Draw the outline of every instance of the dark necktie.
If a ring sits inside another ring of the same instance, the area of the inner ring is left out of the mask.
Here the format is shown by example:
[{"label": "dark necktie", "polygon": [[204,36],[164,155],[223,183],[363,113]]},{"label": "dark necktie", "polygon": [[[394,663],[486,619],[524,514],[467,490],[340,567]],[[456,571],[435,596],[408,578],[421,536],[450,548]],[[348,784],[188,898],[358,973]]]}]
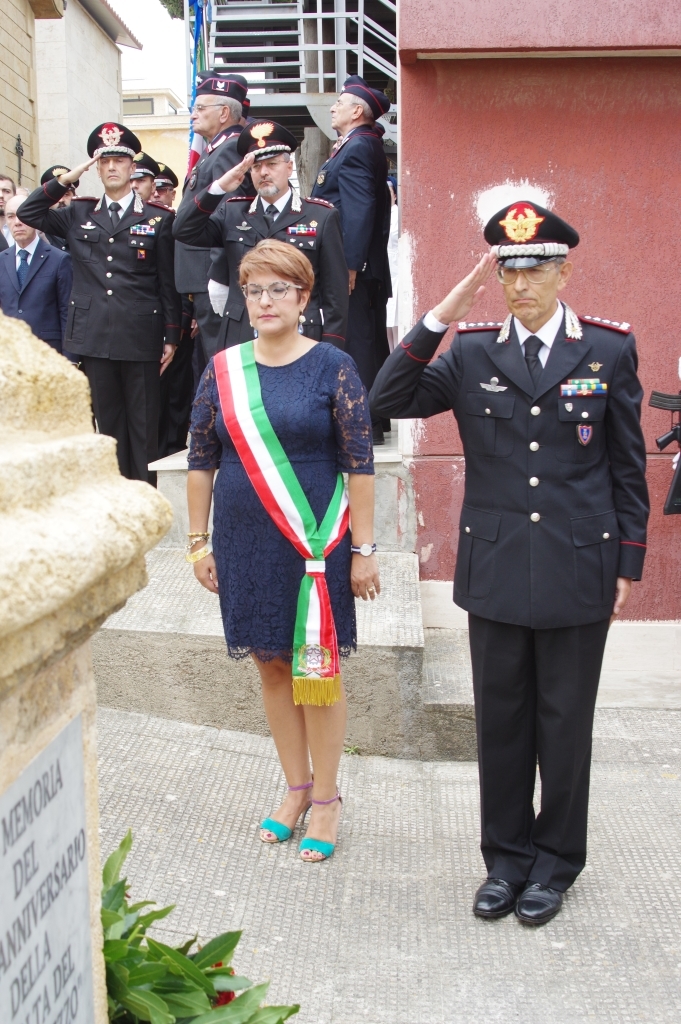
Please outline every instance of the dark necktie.
[{"label": "dark necktie", "polygon": [[23,288],[29,267],[27,260],[28,261],[29,254],[27,250],[21,249],[18,254],[20,259],[20,263],[17,269],[17,274],[20,290]]},{"label": "dark necktie", "polygon": [[264,215],[266,221],[268,225],[268,230],[271,230],[275,218],[278,213],[277,207],[273,204],[269,204],[265,210]]},{"label": "dark necktie", "polygon": [[118,224],[120,219],[119,214],[120,209],[121,211],[121,205],[117,202],[112,202],[109,206],[109,213],[114,229]]},{"label": "dark necktie", "polygon": [[543,369],[539,356],[539,352],[543,344],[542,340],[534,335],[530,335],[524,342],[524,348],[525,360],[534,385],[537,386],[542,373]]}]

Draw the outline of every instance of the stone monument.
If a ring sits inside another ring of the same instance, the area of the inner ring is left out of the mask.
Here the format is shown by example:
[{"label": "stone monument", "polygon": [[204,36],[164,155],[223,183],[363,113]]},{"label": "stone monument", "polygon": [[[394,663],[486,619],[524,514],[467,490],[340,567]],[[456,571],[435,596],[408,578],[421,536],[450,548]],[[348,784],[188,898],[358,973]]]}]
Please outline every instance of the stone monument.
[{"label": "stone monument", "polygon": [[94,433],[87,378],[47,345],[36,339],[24,323],[0,315],[0,1020],[3,1024],[58,1020],[82,1024],[106,1024],[108,1019],[100,921],[100,869],[98,825],[95,695],[89,639],[104,620],[147,582],[144,554],[169,530],[172,514],[167,501],[147,484],[123,479],[119,473],[113,439]]}]

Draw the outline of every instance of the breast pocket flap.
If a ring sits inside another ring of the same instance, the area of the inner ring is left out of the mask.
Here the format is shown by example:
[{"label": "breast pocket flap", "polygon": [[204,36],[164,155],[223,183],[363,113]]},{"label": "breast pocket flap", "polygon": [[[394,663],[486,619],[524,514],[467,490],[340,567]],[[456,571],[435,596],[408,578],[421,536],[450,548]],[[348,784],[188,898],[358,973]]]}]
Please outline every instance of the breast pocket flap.
[{"label": "breast pocket flap", "polygon": [[470,536],[492,542],[497,540],[501,519],[500,514],[472,508],[464,504],[460,520],[460,532]]},{"label": "breast pocket flap", "polygon": [[467,392],[465,413],[478,416],[490,416],[494,418],[509,419],[513,416],[515,400],[515,396],[497,393],[479,392]]},{"label": "breast pocket flap", "polygon": [[598,422],[604,420],[607,402],[607,398],[593,397],[586,398],[559,398],[558,415],[560,421],[569,422]]},{"label": "breast pocket flap", "polygon": [[92,230],[79,229],[78,231],[74,232],[74,235],[77,240],[81,240],[92,243],[98,242],[100,235],[100,229]]},{"label": "breast pocket flap", "polygon": [[73,296],[70,301],[70,305],[80,309],[89,309],[91,304],[91,296],[77,297],[79,296]]},{"label": "breast pocket flap", "polygon": [[601,514],[571,519],[573,541],[576,548],[605,542],[620,537],[620,531],[616,511],[612,510]]},{"label": "breast pocket flap", "polygon": [[255,245],[259,240],[257,235],[253,228],[245,229],[229,229],[226,234],[226,240],[229,242],[235,242],[250,246]]}]

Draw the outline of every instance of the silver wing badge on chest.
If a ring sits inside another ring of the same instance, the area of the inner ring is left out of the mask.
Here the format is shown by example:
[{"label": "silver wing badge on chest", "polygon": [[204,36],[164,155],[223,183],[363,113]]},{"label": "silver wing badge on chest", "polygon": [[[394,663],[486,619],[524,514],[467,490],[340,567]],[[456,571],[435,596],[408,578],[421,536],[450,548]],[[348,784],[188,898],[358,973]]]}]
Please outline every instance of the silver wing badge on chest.
[{"label": "silver wing badge on chest", "polygon": [[485,390],[489,392],[502,392],[507,390],[507,386],[500,386],[498,377],[492,377],[489,384],[484,383],[480,381],[480,386]]}]

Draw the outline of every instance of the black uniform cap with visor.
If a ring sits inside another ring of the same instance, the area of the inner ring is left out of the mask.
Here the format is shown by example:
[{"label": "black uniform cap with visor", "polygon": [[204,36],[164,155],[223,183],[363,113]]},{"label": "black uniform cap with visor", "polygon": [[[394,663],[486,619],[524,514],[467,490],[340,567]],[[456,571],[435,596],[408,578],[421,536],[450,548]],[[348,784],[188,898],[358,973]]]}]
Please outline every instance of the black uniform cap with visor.
[{"label": "black uniform cap with visor", "polygon": [[159,172],[155,180],[156,188],[177,188],[179,184],[178,178],[174,171],[166,164],[160,162],[158,165]]},{"label": "black uniform cap with visor", "polygon": [[160,173],[160,165],[148,154],[142,151],[134,157],[134,166],[131,175],[131,180],[138,180],[144,177],[151,177],[155,179]]},{"label": "black uniform cap with visor", "polygon": [[237,141],[237,151],[242,158],[248,153],[254,153],[255,163],[283,153],[288,156],[296,150],[298,143],[296,139],[289,130],[274,121],[253,119],[243,130]]},{"label": "black uniform cap with visor", "polygon": [[490,245],[500,267],[522,269],[540,265],[568,255],[569,250],[579,244],[579,233],[559,216],[533,202],[518,200],[499,211],[489,220],[484,229],[484,238]]},{"label": "black uniform cap with visor", "polygon": [[118,156],[128,156],[134,158],[141,150],[141,143],[132,131],[123,125],[113,122],[105,122],[93,130],[88,139],[87,146],[88,156],[100,158],[108,155]]},{"label": "black uniform cap with visor", "polygon": [[[62,164],[58,164],[50,167],[43,172],[40,179],[40,184],[43,185],[55,178],[58,178],[62,175],[69,172],[71,169]],[[73,191],[79,186],[80,181],[78,180],[70,185],[69,184],[69,189]]]}]

